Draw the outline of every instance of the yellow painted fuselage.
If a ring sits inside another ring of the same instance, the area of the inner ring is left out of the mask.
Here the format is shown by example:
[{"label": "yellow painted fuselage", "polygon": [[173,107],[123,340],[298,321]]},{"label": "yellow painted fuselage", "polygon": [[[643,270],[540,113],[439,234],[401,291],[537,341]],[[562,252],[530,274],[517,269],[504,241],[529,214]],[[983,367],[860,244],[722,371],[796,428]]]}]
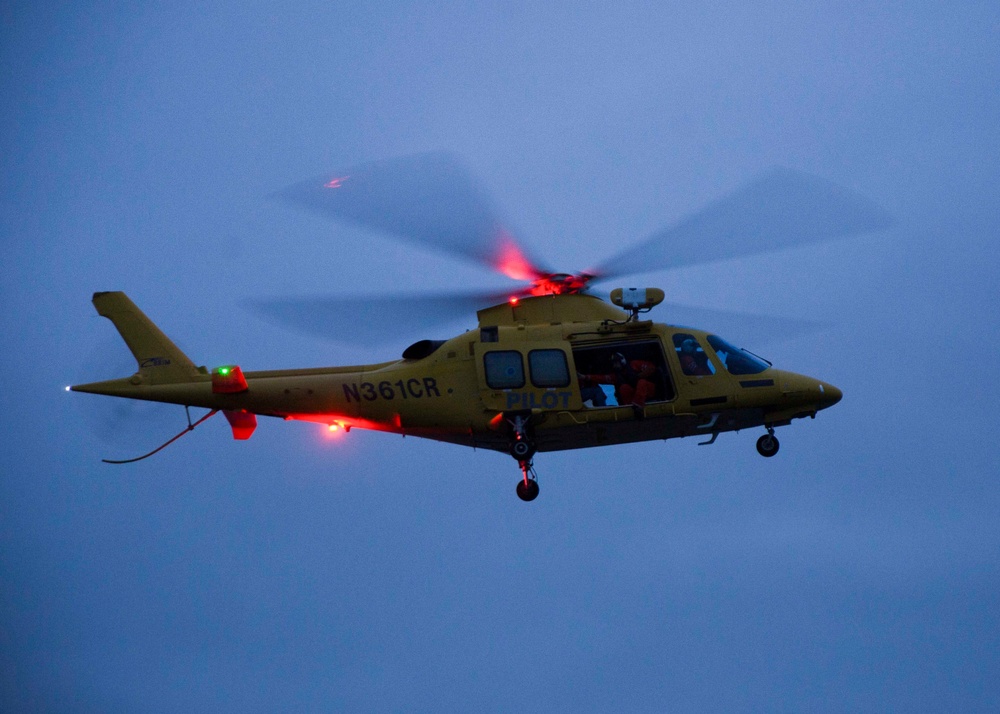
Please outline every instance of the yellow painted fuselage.
[{"label": "yellow painted fuselage", "polygon": [[[561,295],[527,298],[515,304],[504,303],[478,312],[479,328],[443,342],[416,343],[397,361],[359,366],[244,372],[245,384],[228,391],[219,368],[196,367],[121,293],[97,293],[94,300],[99,312],[113,320],[135,355],[140,369],[132,377],[72,387],[77,391],[208,408],[226,412],[239,439],[250,435],[245,421],[256,415],[386,431],[501,451],[511,449],[513,419],[521,417],[538,452],[688,436],[705,436],[752,427],[782,426],[796,418],[809,417],[840,400],[841,392],[823,381],[756,363],[748,365],[713,347],[708,332],[636,320],[597,298],[585,295]],[[633,365],[651,365],[644,398],[622,398],[636,391],[606,365],[617,354]],[[696,347],[701,364],[696,366],[685,351]],[[236,432],[242,417],[245,430]]]}]

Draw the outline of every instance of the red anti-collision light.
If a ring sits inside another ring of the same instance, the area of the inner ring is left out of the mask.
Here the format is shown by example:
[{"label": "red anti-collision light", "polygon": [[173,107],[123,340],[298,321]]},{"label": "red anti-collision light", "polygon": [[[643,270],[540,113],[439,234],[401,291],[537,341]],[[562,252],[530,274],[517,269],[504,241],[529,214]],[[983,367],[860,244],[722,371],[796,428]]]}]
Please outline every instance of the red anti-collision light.
[{"label": "red anti-collision light", "polygon": [[248,384],[239,366],[231,365],[220,367],[213,371],[212,376],[212,389],[213,393],[231,394],[244,392],[248,390]]}]

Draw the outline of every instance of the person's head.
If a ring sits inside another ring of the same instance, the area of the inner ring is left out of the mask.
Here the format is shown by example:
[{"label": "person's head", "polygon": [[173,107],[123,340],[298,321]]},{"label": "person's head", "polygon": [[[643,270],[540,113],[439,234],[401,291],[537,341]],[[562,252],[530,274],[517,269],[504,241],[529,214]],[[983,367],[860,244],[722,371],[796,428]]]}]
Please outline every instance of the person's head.
[{"label": "person's head", "polygon": [[613,369],[618,370],[624,369],[627,365],[627,361],[624,355],[619,352],[614,352],[611,357],[611,361]]},{"label": "person's head", "polygon": [[681,347],[682,353],[690,355],[694,355],[697,350],[697,345],[694,339],[688,338],[683,341]]}]

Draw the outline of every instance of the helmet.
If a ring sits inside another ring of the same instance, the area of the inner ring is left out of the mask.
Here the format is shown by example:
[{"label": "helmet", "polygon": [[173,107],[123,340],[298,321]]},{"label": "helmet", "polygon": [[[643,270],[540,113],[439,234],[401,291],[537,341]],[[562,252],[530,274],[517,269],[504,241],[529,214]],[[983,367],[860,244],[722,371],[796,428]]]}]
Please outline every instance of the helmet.
[{"label": "helmet", "polygon": [[619,352],[615,352],[611,357],[611,362],[614,367],[624,368],[627,364],[627,360],[623,354]]},{"label": "helmet", "polygon": [[697,344],[693,338],[687,338],[682,342],[681,347],[681,352],[688,354],[694,354],[697,350]]}]

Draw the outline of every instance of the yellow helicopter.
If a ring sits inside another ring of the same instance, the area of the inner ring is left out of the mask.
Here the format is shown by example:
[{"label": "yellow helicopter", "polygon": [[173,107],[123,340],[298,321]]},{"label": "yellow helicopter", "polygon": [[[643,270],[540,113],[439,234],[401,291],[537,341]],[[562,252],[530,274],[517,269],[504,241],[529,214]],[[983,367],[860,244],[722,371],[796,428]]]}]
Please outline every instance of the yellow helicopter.
[{"label": "yellow helicopter", "polygon": [[[610,292],[610,304],[588,292],[592,283],[635,271],[657,269],[878,230],[889,224],[886,215],[866,200],[818,178],[786,170],[773,171],[682,222],[584,273],[556,273],[538,267],[502,224],[483,191],[454,156],[430,154],[383,162],[297,184],[283,194],[293,202],[338,218],[352,220],[476,260],[529,284],[505,293],[407,299],[410,308],[433,310],[479,303],[478,328],[444,341],[416,341],[394,361],[353,366],[243,372],[240,366],[197,367],[123,292],[97,292],[92,299],[97,312],[112,321],[137,361],[138,371],[129,377],[68,387],[75,391],[210,409],[171,440],[144,456],[110,463],[129,463],[153,455],[221,410],[238,440],[251,438],[259,415],[322,423],[335,430],[370,429],[510,453],[522,472],[515,491],[522,500],[531,502],[539,492],[533,461],[535,453],[691,436],[711,445],[720,433],[758,427],[766,431],[757,441],[757,452],[769,458],[779,451],[774,429],[838,403],[842,391],[825,381],[774,368],[770,362],[707,331],[639,319],[666,298],[658,288],[618,288]],[[331,314],[353,313],[342,299],[277,300],[261,305],[266,312],[300,328],[328,331]]]}]

